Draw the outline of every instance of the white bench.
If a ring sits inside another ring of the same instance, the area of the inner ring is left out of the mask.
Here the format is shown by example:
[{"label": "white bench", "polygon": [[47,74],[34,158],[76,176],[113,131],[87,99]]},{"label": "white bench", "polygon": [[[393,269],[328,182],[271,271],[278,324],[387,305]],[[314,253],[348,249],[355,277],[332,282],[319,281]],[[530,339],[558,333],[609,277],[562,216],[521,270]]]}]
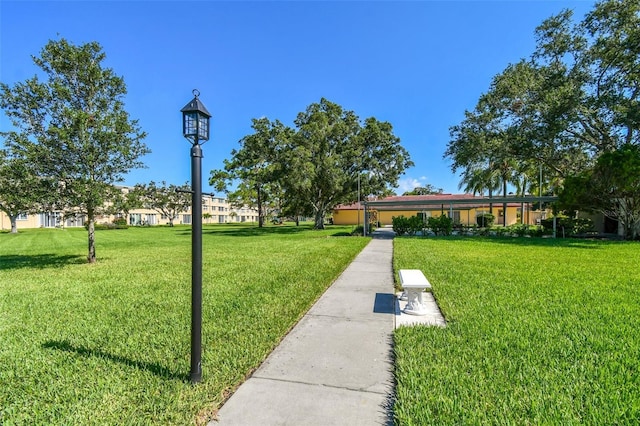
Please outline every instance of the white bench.
[{"label": "white bench", "polygon": [[424,315],[428,314],[423,298],[423,291],[431,286],[421,270],[411,269],[401,269],[399,272],[400,282],[404,292],[403,296],[407,296],[407,304],[403,312],[407,314],[416,315]]}]

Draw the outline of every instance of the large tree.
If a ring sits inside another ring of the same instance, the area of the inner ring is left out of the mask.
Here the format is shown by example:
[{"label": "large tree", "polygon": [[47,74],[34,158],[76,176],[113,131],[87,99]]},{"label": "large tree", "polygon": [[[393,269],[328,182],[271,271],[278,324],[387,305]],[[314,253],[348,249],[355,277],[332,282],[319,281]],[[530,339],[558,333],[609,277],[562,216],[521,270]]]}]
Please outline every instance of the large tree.
[{"label": "large tree", "polygon": [[180,186],[172,184],[168,185],[163,180],[160,185],[152,181],[147,184],[137,184],[131,192],[134,198],[138,199],[143,207],[153,210],[166,217],[169,221],[169,226],[174,226],[173,221],[178,217],[180,213],[188,211],[192,201],[190,186],[186,183]]},{"label": "large tree", "polygon": [[315,219],[315,228],[324,229],[324,217],[338,204],[355,202],[358,198],[358,180],[361,184],[361,192],[372,195],[384,194],[389,188],[397,186],[398,179],[405,169],[413,165],[406,150],[401,146],[399,138],[394,135],[391,124],[371,117],[361,122],[353,111],[346,111],[342,107],[323,98],[319,103],[312,104],[294,120],[295,129],[288,128],[278,121],[272,122],[265,118],[253,120],[254,133],[241,139],[241,149],[232,151],[232,159],[225,162],[225,169],[213,171],[210,181],[219,191],[238,181],[238,187],[232,194],[247,204],[258,205],[260,212],[268,201],[289,216],[312,215]]},{"label": "large tree", "polygon": [[[268,118],[252,119],[253,134],[243,137],[240,141],[241,148],[232,150],[230,160],[224,159],[224,169],[211,171],[210,183],[219,191],[225,192],[231,204],[239,208],[246,205],[257,207],[259,228],[263,226],[265,217],[280,207],[281,185],[282,175],[286,167],[281,154],[287,140],[292,134],[292,130],[277,120],[271,122]],[[237,182],[235,189],[229,189]]]},{"label": "large tree", "polygon": [[[490,199],[496,189],[502,188],[504,197],[507,193],[507,186],[513,179],[515,164],[513,157],[514,143],[512,124],[504,120],[496,106],[495,100],[490,92],[482,96],[473,112],[465,112],[465,119],[460,125],[454,126],[450,129],[451,138],[444,156],[452,160],[451,168],[454,173],[462,169],[462,178],[459,186],[474,193],[487,191]],[[489,209],[493,213],[493,203],[489,203]],[[506,212],[506,204],[502,210]]]},{"label": "large tree", "polygon": [[0,104],[13,123],[14,130],[5,133],[7,143],[14,154],[28,161],[37,175],[58,182],[58,195],[61,206],[87,216],[88,232],[88,263],[96,262],[94,221],[116,192],[113,184],[123,181],[124,175],[134,168],[144,166],[138,159],[149,151],[142,141],[146,135],[124,109],[124,97],[127,92],[123,78],[116,75],[112,69],[103,67],[105,56],[99,43],[93,42],[76,46],[63,39],[46,43],[39,56],[32,59],[42,73],[11,87],[4,83],[0,83]]},{"label": "large tree", "polygon": [[372,195],[377,195],[389,188],[397,186],[398,179],[405,169],[413,165],[408,152],[400,145],[400,139],[394,135],[392,125],[387,122],[381,122],[373,117],[368,118],[362,123],[353,111],[345,111],[342,107],[323,98],[319,103],[312,104],[303,112],[299,113],[295,121],[297,130],[288,150],[291,160],[287,175],[287,188],[293,187],[292,193],[311,208],[315,218],[315,229],[324,229],[324,217],[338,204],[357,202],[358,186],[358,176],[366,175],[367,179],[361,179],[361,192]]},{"label": "large tree", "polygon": [[[482,95],[475,110],[468,114],[460,125],[452,127],[451,139],[445,156],[453,159],[452,170],[462,169],[464,178],[477,178],[475,170],[495,165],[506,172],[506,160],[511,162],[513,184],[526,181],[523,174],[533,175],[532,170],[544,170],[544,182],[537,182],[537,190],[556,193],[565,179],[593,168],[599,157],[626,144],[640,145],[640,3],[636,0],[606,0],[598,2],[582,22],[574,22],[572,12],[567,10],[544,21],[536,30],[537,46],[530,59],[508,65],[503,72],[495,77],[487,93]],[[489,147],[487,141],[494,140],[496,135],[502,142],[499,147]],[[501,179],[503,190],[508,173],[504,173]],[[495,156],[496,151],[500,154],[497,163]]]},{"label": "large tree", "polygon": [[560,206],[568,210],[575,210],[596,211],[611,219],[618,220],[622,226],[626,239],[637,239],[640,231],[640,145],[625,144],[618,149],[601,155],[593,169],[587,170],[580,174],[566,179],[563,189],[560,193]]},{"label": "large tree", "polygon": [[578,160],[578,164],[568,175],[575,174],[586,167],[592,167],[599,156],[629,143],[640,144],[640,3],[636,0],[607,0],[598,2],[582,22],[574,23],[571,11],[565,11],[544,21],[536,31],[538,44],[532,60],[543,79],[538,91],[538,102],[530,108],[529,117],[538,123],[538,135],[544,135],[547,141],[551,141],[559,158]]}]

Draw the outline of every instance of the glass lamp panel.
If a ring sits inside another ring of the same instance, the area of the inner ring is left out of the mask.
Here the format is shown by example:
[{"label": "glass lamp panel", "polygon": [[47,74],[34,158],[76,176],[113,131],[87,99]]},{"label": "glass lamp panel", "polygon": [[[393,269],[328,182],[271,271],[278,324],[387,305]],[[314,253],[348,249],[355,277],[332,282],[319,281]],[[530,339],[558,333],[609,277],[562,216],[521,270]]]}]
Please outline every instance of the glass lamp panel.
[{"label": "glass lamp panel", "polygon": [[209,119],[205,116],[200,114],[199,118],[198,135],[199,139],[204,140],[208,140],[209,136]]},{"label": "glass lamp panel", "polygon": [[184,115],[184,136],[196,136],[197,134],[198,114],[195,112],[185,112]]}]

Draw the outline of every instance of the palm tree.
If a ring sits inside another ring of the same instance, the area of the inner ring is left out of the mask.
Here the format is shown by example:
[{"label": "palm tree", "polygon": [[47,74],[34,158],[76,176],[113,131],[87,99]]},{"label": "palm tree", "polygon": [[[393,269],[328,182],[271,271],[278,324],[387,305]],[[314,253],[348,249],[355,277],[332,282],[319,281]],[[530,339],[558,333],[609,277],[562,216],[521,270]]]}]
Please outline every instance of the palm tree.
[{"label": "palm tree", "polygon": [[[493,191],[498,190],[499,186],[498,176],[494,169],[487,164],[483,166],[479,165],[467,168],[463,171],[461,180],[459,186],[459,188],[464,190],[466,193],[479,194],[484,194],[485,190],[488,192],[489,199],[493,197]],[[493,203],[489,202],[489,213],[493,215]]]}]

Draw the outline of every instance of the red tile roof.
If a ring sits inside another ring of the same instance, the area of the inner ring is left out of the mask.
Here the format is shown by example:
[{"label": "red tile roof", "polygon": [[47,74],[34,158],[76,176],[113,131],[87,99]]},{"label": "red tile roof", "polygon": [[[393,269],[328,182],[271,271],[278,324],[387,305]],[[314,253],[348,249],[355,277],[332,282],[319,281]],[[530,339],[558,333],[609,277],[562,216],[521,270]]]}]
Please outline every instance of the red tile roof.
[{"label": "red tile roof", "polygon": [[[440,207],[434,203],[440,203],[444,204],[446,208],[449,208],[449,202],[453,200],[458,202],[452,207],[455,209],[464,209],[473,208],[481,206],[488,206],[488,202],[486,197],[478,196],[471,194],[432,194],[426,195],[392,196],[369,201],[394,203],[392,205],[384,206],[384,210],[420,210],[424,209],[431,210],[435,210]],[[333,210],[353,210],[364,209],[364,204],[356,203],[348,205],[339,205]],[[512,207],[520,206],[520,203],[509,202],[507,206]],[[428,209],[426,203],[424,206],[420,205],[420,201],[428,202]],[[469,199],[469,203],[460,203],[460,201]],[[501,202],[496,201],[494,205],[501,205]],[[370,206],[370,208],[379,209],[378,206]],[[401,204],[406,201],[408,204]]]}]

